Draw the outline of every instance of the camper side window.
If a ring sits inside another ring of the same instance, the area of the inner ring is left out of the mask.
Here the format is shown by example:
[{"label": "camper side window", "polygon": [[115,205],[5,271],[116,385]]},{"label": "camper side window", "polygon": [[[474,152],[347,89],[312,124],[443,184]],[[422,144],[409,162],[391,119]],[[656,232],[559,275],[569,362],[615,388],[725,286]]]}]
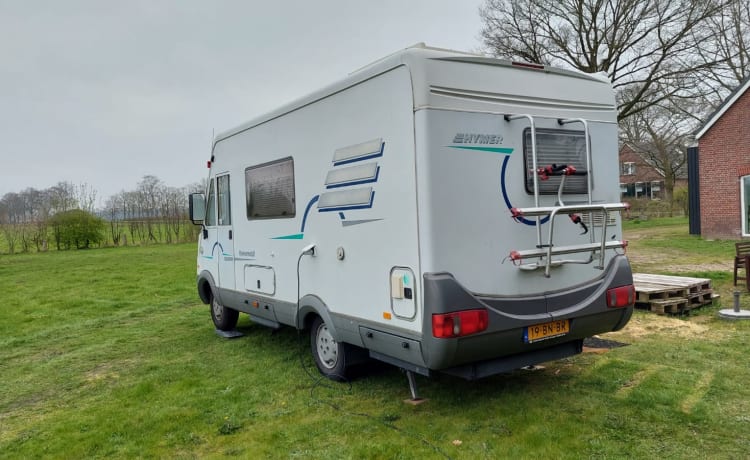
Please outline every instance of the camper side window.
[{"label": "camper side window", "polygon": [[209,192],[207,200],[206,212],[205,221],[205,225],[208,227],[216,225],[216,211],[215,200],[214,181],[212,178],[210,182]]},{"label": "camper side window", "polygon": [[218,176],[217,179],[218,219],[218,224],[224,226],[231,225],[231,209],[230,204],[229,175]]},{"label": "camper side window", "polygon": [[[537,168],[553,165],[566,165],[575,167],[577,174],[566,178],[563,192],[573,194],[587,194],[587,184],[586,141],[583,131],[576,131],[545,129],[536,129]],[[525,188],[528,193],[534,194],[533,176],[534,172],[531,145],[531,129],[527,127],[524,131],[523,143],[526,172]],[[551,176],[546,180],[538,180],[539,194],[558,194],[561,176]]]},{"label": "camper side window", "polygon": [[248,220],[274,218],[290,218],[295,216],[296,210],[294,179],[294,168],[293,159],[291,157],[250,167],[245,170],[247,215]]}]

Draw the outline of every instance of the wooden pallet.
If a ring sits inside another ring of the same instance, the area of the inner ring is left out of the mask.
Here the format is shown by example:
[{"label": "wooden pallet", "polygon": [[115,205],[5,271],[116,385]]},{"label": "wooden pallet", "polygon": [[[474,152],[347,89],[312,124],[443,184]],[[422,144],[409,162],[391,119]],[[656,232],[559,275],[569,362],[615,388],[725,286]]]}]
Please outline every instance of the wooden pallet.
[{"label": "wooden pallet", "polygon": [[689,302],[685,299],[673,299],[669,300],[658,300],[651,302],[647,304],[650,311],[654,312],[658,314],[673,313],[680,313],[689,310]]},{"label": "wooden pallet", "polygon": [[711,279],[705,279],[663,275],[645,274],[632,274],[635,284],[644,283],[688,289],[689,292],[694,294],[706,290],[711,289]]},{"label": "wooden pallet", "polygon": [[690,294],[687,298],[691,306],[701,306],[713,303],[714,295],[712,289],[707,289],[695,294]]},{"label": "wooden pallet", "polygon": [[658,314],[683,314],[701,306],[711,304],[716,297],[711,288],[711,280],[685,277],[645,274],[634,274],[633,278],[636,291],[636,307],[647,309]]},{"label": "wooden pallet", "polygon": [[641,282],[635,282],[637,302],[645,302],[645,303],[658,300],[664,300],[676,298],[686,298],[690,293],[689,289],[673,286],[669,286],[661,284],[657,284]]}]

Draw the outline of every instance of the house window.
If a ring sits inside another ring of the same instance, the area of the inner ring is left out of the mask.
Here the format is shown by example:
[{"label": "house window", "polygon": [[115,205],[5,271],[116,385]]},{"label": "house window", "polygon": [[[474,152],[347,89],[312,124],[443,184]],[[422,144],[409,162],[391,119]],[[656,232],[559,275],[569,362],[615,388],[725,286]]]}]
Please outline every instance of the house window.
[{"label": "house window", "polygon": [[635,175],[635,163],[633,162],[623,162],[622,165],[621,171],[621,175]]},{"label": "house window", "polygon": [[635,198],[640,197],[644,195],[645,191],[644,183],[642,182],[636,182],[635,185]]},{"label": "house window", "polygon": [[635,186],[634,182],[629,184],[621,184],[620,188],[622,197],[635,197]]},{"label": "house window", "polygon": [[652,181],[650,190],[651,194],[651,199],[655,199],[661,190],[661,181]]},{"label": "house window", "polygon": [[246,187],[246,200],[247,216],[248,220],[271,218],[293,218],[296,212],[294,178],[294,166],[292,157],[255,166],[248,167],[245,171]]},{"label": "house window", "polygon": [[[567,165],[575,167],[577,171],[576,175],[566,177],[564,188],[564,193],[577,194],[587,194],[588,182],[587,178],[586,143],[584,131],[574,131],[547,129],[536,129],[537,166],[542,167],[550,165]],[[534,194],[533,175],[535,174],[531,150],[531,129],[527,127],[524,131],[524,153],[526,169],[526,192]],[[539,194],[557,194],[562,176],[552,176],[547,180],[538,180]]]},{"label": "house window", "polygon": [[742,230],[742,236],[750,236],[750,176],[742,176],[740,183],[741,208]]}]

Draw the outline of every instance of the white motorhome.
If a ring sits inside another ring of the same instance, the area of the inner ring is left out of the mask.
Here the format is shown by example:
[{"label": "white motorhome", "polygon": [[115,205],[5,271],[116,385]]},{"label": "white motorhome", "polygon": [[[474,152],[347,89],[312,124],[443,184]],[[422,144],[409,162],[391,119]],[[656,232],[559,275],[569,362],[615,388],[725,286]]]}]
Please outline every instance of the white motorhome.
[{"label": "white motorhome", "polygon": [[235,328],[239,312],[247,313],[255,323],[277,328],[286,325],[311,331],[312,354],[320,371],[329,378],[342,379],[348,366],[364,355],[404,368],[410,377],[441,372],[473,379],[580,353],[584,338],[624,327],[633,312],[634,288],[621,231],[618,173],[616,105],[611,84],[605,77],[489,58],[417,45],[386,57],[305,98],[215,137],[206,194],[191,195],[191,218],[204,226],[198,245],[197,287],[201,300],[209,305],[215,327],[223,331]]}]

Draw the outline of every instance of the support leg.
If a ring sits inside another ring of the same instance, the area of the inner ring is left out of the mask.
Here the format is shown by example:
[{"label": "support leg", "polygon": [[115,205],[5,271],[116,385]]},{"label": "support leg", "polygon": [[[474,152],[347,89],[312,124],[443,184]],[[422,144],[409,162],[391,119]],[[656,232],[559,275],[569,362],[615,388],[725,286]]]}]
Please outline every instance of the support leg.
[{"label": "support leg", "polygon": [[426,399],[420,398],[418,395],[417,384],[413,372],[406,370],[407,380],[408,378],[409,387],[411,395],[411,399],[405,400],[404,402],[414,405],[420,404],[426,401]]}]

